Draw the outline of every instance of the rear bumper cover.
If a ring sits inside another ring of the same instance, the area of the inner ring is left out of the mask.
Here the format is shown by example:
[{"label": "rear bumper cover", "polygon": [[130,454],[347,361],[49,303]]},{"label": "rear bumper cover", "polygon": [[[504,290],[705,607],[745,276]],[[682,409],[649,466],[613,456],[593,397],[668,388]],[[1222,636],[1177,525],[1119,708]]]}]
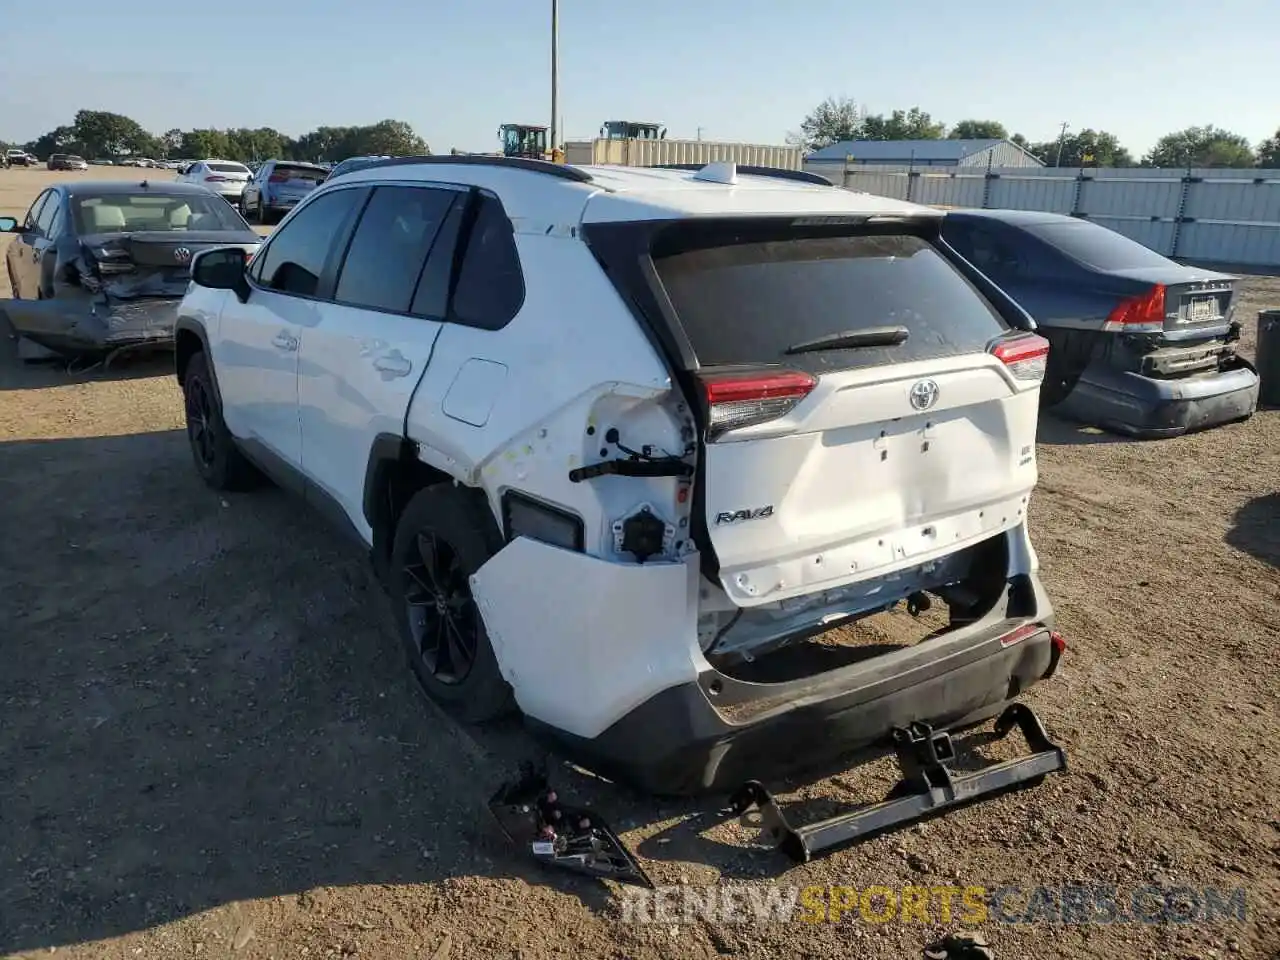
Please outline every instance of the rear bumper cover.
[{"label": "rear bumper cover", "polygon": [[787,683],[758,684],[738,681],[710,667],[693,680],[665,689],[633,709],[594,738],[577,737],[528,717],[529,727],[585,767],[659,795],[695,795],[727,792],[747,780],[818,767],[846,756],[887,744],[894,729],[922,721],[941,731],[964,728],[994,716],[1025,689],[1054,672],[1060,655],[1051,638],[1052,611],[1042,585],[1033,575],[1010,587],[1010,594],[1021,592],[1016,618],[1005,601],[980,622],[892,654]]},{"label": "rear bumper cover", "polygon": [[1094,363],[1087,367],[1069,395],[1054,409],[1054,413],[1138,438],[1170,437],[1244,418],[1252,414],[1258,403],[1259,379],[1253,367],[1241,358],[1235,358],[1231,368],[1217,373],[1174,379],[1162,379],[1114,369],[1102,363]]},{"label": "rear bumper cover", "polygon": [[16,333],[47,349],[66,354],[100,353],[124,348],[150,345],[161,347],[173,344],[179,297],[151,298],[124,301],[98,296],[91,298],[81,296],[37,301],[7,301],[3,309]]}]

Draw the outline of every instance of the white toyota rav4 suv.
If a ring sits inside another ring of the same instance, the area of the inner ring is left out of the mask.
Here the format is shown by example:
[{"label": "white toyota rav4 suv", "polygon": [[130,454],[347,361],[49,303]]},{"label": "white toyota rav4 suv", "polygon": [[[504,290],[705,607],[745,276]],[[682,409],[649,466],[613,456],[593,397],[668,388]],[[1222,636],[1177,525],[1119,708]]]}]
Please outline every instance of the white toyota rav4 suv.
[{"label": "white toyota rav4 suv", "polygon": [[[513,709],[581,764],[663,794],[719,790],[772,767],[872,745],[915,721],[953,730],[992,716],[1056,667],[1061,650],[1026,525],[1034,482],[1038,396],[1048,347],[1027,315],[941,240],[939,211],[817,184],[803,174],[714,164],[699,170],[567,166],[486,156],[390,159],[325,184],[296,207],[249,261],[238,247],[198,253],[177,326],[176,355],[196,469],[215,489],[243,488],[265,473],[330,515],[369,551],[394,603],[413,669],[430,694],[471,722]],[[901,604],[919,612],[932,599],[945,617],[921,642],[855,649],[820,642],[829,631]]]}]

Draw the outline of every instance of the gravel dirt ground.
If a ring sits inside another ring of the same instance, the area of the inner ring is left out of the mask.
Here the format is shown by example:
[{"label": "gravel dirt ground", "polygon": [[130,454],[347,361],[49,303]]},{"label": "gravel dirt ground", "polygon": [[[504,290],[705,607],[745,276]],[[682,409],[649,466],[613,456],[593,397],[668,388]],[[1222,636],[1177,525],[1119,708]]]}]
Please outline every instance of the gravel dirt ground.
[{"label": "gravel dirt ground", "polygon": [[[462,733],[417,695],[367,565],[281,492],[221,497],[201,485],[188,461],[179,391],[162,360],[80,375],[17,363],[6,328],[0,351],[0,955],[98,958],[557,957],[911,957],[959,921],[866,923],[855,914],[840,923],[623,923],[617,889],[536,869],[505,844],[483,809],[488,796],[517,760],[537,752],[517,724]],[[658,884],[735,884],[1030,887],[1082,883],[1247,890],[1247,921],[1084,924],[986,922],[980,928],[999,958],[1280,957],[1280,760],[1276,755],[1280,578],[1280,411],[1262,411],[1248,422],[1170,441],[1136,443],[1044,419],[1032,531],[1069,648],[1058,676],[1027,696],[1072,760],[1067,775],[791,870],[779,856],[735,847],[739,834],[687,803],[656,803],[563,770],[555,774],[563,794],[592,804],[624,834]],[[848,805],[889,783],[886,760],[846,775],[791,787],[794,796]],[[51,173],[0,171],[0,214],[22,214]],[[1243,316],[1280,304],[1280,279],[1251,276],[1244,286]]]}]

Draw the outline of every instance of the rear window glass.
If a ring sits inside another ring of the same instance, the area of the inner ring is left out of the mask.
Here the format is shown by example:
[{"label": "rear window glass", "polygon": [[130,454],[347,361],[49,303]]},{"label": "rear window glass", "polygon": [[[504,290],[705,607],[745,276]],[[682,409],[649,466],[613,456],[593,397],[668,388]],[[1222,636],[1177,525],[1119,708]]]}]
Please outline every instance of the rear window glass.
[{"label": "rear window glass", "polygon": [[271,177],[277,179],[317,182],[323,181],[328,175],[327,171],[320,168],[282,164],[276,164],[271,171]]},{"label": "rear window glass", "polygon": [[72,205],[78,234],[118,233],[140,231],[218,231],[231,230],[248,231],[248,227],[230,205],[215,195],[204,196],[192,194],[170,195],[150,193],[144,195],[113,194],[97,196],[75,196]]},{"label": "rear window glass", "polygon": [[207,163],[206,165],[209,170],[220,173],[249,173],[248,168],[243,165],[235,163]]},{"label": "rear window glass", "polygon": [[[805,238],[700,249],[655,260],[658,273],[701,365],[773,363],[818,370],[888,364],[980,351],[1007,327],[992,307],[944,257],[923,238],[903,235],[869,235],[831,238]],[[896,345],[834,349],[788,355],[787,348],[802,342],[872,328],[905,326],[908,339]]]},{"label": "rear window glass", "polygon": [[1168,267],[1171,261],[1152,250],[1129,238],[1096,224],[1081,221],[1029,224],[1023,229],[1085,265],[1105,270],[1120,270],[1150,267]]}]

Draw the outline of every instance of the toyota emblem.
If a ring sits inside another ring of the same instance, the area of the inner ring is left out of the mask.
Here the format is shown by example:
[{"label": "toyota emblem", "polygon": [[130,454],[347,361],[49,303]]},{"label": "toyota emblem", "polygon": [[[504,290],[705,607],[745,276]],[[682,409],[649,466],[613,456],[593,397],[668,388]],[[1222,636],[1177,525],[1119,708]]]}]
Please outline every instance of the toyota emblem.
[{"label": "toyota emblem", "polygon": [[174,259],[180,264],[186,265],[190,263],[192,259],[192,252],[189,248],[183,247],[179,247],[174,250]]},{"label": "toyota emblem", "polygon": [[916,410],[923,411],[927,410],[934,406],[937,401],[939,390],[938,384],[931,379],[917,381],[910,389],[909,394],[910,403]]}]

